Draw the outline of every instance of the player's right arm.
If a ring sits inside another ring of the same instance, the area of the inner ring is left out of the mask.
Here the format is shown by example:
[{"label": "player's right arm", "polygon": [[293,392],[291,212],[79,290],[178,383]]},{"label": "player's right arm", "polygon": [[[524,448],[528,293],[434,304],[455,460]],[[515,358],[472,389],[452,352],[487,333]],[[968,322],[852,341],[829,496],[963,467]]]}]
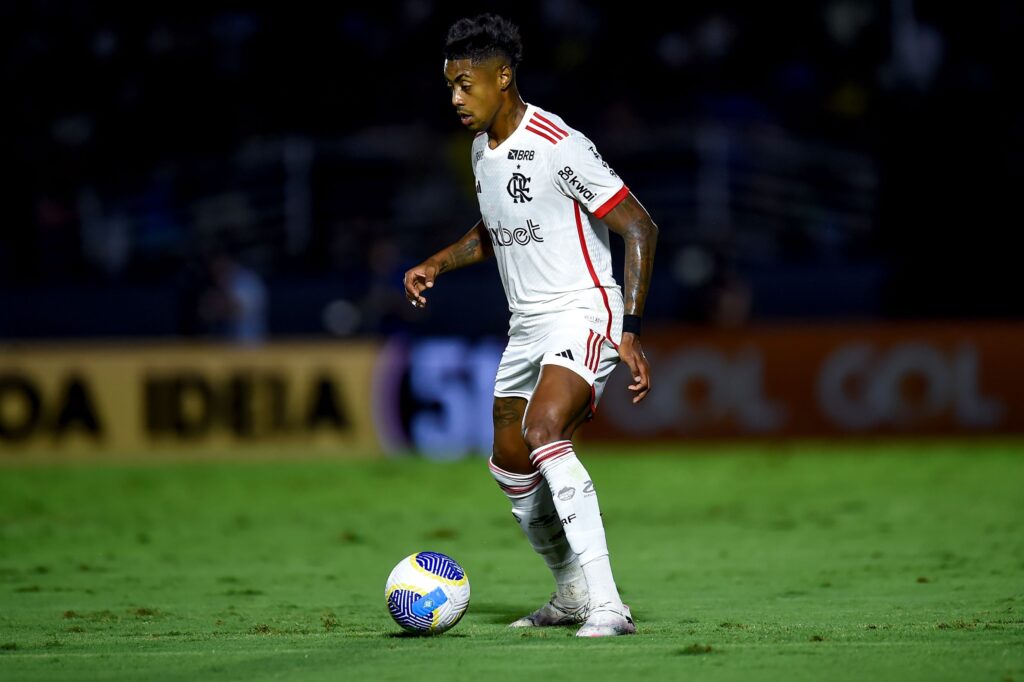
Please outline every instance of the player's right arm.
[{"label": "player's right arm", "polygon": [[404,284],[407,298],[414,307],[424,308],[427,302],[423,294],[425,290],[432,287],[438,275],[475,263],[485,260],[494,255],[488,232],[481,219],[458,241],[440,251],[405,273]]}]

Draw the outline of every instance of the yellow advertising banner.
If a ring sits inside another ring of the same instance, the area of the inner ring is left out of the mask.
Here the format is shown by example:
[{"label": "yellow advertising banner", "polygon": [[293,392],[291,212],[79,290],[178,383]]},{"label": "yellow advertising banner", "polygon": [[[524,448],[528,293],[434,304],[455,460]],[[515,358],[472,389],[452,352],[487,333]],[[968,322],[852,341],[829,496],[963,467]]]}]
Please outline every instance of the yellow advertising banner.
[{"label": "yellow advertising banner", "polygon": [[0,461],[21,459],[28,454],[144,456],[153,455],[258,454],[364,456],[380,452],[371,414],[370,392],[378,346],[373,343],[281,343],[257,347],[218,345],[42,345],[0,346]]}]

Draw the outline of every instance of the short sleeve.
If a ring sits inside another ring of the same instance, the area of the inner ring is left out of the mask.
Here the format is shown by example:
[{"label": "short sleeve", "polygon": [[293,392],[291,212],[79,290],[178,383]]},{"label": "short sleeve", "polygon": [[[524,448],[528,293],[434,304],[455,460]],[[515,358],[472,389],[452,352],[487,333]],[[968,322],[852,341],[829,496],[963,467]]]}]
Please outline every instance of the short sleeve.
[{"label": "short sleeve", "polygon": [[582,135],[575,134],[561,141],[553,150],[552,161],[553,180],[559,191],[571,198],[575,199],[597,218],[602,218],[625,198],[629,191],[625,184],[602,158],[592,141]]}]

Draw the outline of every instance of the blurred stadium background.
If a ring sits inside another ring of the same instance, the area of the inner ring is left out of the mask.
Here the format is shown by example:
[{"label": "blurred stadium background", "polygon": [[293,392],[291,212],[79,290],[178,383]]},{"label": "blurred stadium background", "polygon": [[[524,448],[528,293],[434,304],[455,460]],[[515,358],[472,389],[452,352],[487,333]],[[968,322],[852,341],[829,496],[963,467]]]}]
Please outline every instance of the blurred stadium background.
[{"label": "blurred stadium background", "polygon": [[[513,639],[503,625],[546,596],[547,581],[480,460],[490,452],[492,377],[506,338],[508,311],[493,263],[443,276],[423,312],[405,303],[401,273],[459,236],[478,218],[469,162],[470,137],[457,124],[442,77],[441,46],[449,24],[484,7],[418,0],[252,8],[223,4],[0,3],[0,148],[5,167],[0,198],[0,679],[337,679],[340,670],[364,679],[497,678],[572,670],[588,680],[641,674],[650,679],[1024,679],[1020,614],[1024,469],[1024,305],[1014,236],[1024,165],[1024,113],[1018,89],[1024,5],[1007,0],[969,4],[852,0],[788,3],[590,3],[572,0],[486,5],[520,23],[526,51],[518,82],[526,100],[558,113],[593,139],[662,229],[643,334],[655,386],[642,406],[632,407],[619,369],[579,450],[599,481],[618,578],[647,637],[577,649],[555,634]],[[472,575],[475,600],[459,630],[435,643],[396,639],[379,593],[397,559],[425,548],[451,553]],[[612,238],[619,282],[622,242]]]},{"label": "blurred stadium background", "polygon": [[[412,449],[445,457],[488,450],[490,383],[507,325],[507,308],[492,264],[445,276],[426,312],[406,305],[400,285],[402,271],[460,235],[478,216],[470,181],[469,138],[457,126],[442,82],[440,48],[446,28],[463,10],[443,3],[411,0],[393,3],[346,3],[330,9],[121,8],[86,2],[4,4],[2,8],[4,110],[4,226],[0,238],[0,441],[6,460],[29,450],[141,451],[291,444],[332,452]],[[987,2],[970,10],[906,0],[804,2],[789,8],[694,2],[672,11],[562,1],[494,4],[521,24],[527,56],[518,78],[526,100],[550,108],[593,138],[662,227],[645,326],[658,389],[635,415],[612,397],[588,435],[607,439],[875,434],[974,434],[1024,431],[1018,257],[1011,245],[1021,171],[1024,112],[1012,92],[1024,14],[1018,2]]]}]

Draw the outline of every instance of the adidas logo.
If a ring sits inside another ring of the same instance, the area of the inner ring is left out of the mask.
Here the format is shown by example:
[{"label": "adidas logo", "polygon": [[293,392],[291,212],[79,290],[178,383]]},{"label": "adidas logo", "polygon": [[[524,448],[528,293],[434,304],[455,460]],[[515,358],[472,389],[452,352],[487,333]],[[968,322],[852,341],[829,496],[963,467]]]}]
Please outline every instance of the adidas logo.
[{"label": "adidas logo", "polygon": [[571,352],[571,350],[565,350],[561,352],[556,354],[557,355],[566,358],[570,360],[574,360],[574,358]]}]

